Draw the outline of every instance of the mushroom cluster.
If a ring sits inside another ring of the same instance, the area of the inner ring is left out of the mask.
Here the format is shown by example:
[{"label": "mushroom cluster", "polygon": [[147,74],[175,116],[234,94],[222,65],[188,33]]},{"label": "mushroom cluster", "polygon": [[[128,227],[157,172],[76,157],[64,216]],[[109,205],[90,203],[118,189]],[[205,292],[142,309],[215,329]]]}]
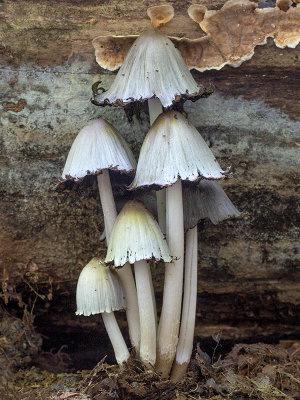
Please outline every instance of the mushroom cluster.
[{"label": "mushroom cluster", "polygon": [[[102,313],[103,320],[114,349],[117,362],[121,365],[129,359],[129,352],[113,314],[115,310],[126,309],[130,340],[136,356],[143,362],[146,368],[153,368],[165,378],[169,377],[175,382],[181,379],[187,369],[192,352],[196,309],[198,253],[197,224],[201,219],[208,218],[215,224],[227,218],[239,216],[239,213],[216,181],[224,178],[228,172],[222,169],[197,129],[191,125],[185,115],[173,109],[175,104],[186,99],[197,99],[206,93],[204,87],[195,82],[180,53],[171,41],[157,29],[169,21],[174,15],[173,6],[150,7],[147,11],[153,27],[141,35],[132,45],[110,89],[94,96],[93,103],[99,105],[125,106],[129,103],[149,101],[150,129],[144,140],[137,165],[128,146],[124,140],[110,124],[102,119],[93,120],[78,134],[69,153],[63,173],[63,179],[78,180],[89,174],[96,175],[104,218],[105,230],[108,249],[105,261],[94,257],[81,272],[77,287],[77,314],[88,315]],[[118,217],[109,175],[111,170],[131,176],[135,175],[128,190],[134,193],[146,189],[156,190],[158,222],[142,202],[132,199],[125,204]],[[162,309],[158,323],[155,294],[151,275],[150,262],[159,262],[165,263],[165,276]],[[134,278],[130,264],[134,265]]]}]

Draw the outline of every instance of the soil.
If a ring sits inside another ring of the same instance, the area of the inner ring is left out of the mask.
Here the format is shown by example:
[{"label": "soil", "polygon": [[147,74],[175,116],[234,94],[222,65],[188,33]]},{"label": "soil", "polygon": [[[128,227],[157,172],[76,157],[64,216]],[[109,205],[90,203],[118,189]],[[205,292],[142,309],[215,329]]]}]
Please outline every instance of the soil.
[{"label": "soil", "polygon": [[212,357],[202,350],[199,344],[186,377],[180,382],[175,384],[169,380],[163,380],[152,370],[146,370],[140,362],[132,359],[129,363],[121,368],[115,365],[108,365],[103,358],[92,371],[79,371],[75,373],[63,373],[55,374],[35,367],[25,370],[20,370],[7,382],[0,389],[0,395],[3,400],[9,399],[24,400],[39,399],[60,400],[67,399],[78,400],[82,399],[105,400],[134,399],[157,400],[186,399],[219,400],[223,399],[240,400],[248,399],[267,400],[283,399],[292,400],[300,399],[300,341],[283,341],[276,345],[271,345],[262,343],[250,344],[236,344],[229,353],[222,357],[216,358],[216,352],[219,345],[217,337],[216,344]]}]

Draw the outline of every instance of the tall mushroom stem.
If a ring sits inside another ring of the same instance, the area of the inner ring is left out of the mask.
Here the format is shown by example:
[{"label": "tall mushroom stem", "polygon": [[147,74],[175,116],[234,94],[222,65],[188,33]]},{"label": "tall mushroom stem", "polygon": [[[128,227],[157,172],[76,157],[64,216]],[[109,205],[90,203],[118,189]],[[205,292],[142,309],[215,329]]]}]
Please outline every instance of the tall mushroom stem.
[{"label": "tall mushroom stem", "polygon": [[137,290],[139,311],[141,330],[140,359],[146,364],[154,365],[156,360],[156,320],[155,313],[156,311],[153,303],[151,277],[150,267],[147,261],[143,260],[135,262],[134,266]]},{"label": "tall mushroom stem", "polygon": [[149,110],[150,126],[151,126],[156,119],[163,111],[161,101],[156,97],[148,99],[148,106]]},{"label": "tall mushroom stem", "polygon": [[167,187],[166,194],[166,225],[167,229],[166,234],[171,256],[173,257],[173,262],[166,264],[162,311],[159,324],[158,333],[158,347],[157,362],[156,369],[161,372],[163,377],[167,377],[170,372],[176,351],[180,321],[182,298],[183,274],[184,252],[184,233],[183,212],[182,189],[181,181],[179,179],[173,186]]},{"label": "tall mushroom stem", "polygon": [[[165,188],[162,189],[156,192],[157,208],[158,218],[158,222],[162,233],[166,234],[166,192]],[[163,111],[161,101],[156,97],[148,99],[149,118],[150,120],[150,127],[156,119]],[[156,327],[157,325],[157,313],[155,295],[151,274],[150,267],[149,271],[152,289],[152,299],[154,308],[154,312],[156,321]]]},{"label": "tall mushroom stem", "polygon": [[97,175],[97,180],[101,203],[103,211],[105,230],[107,242],[108,242],[114,224],[117,217],[117,212],[115,203],[113,195],[111,183],[108,169],[103,170],[102,174]]},{"label": "tall mushroom stem", "polygon": [[186,233],[186,239],[185,270],[184,277],[184,292],[182,312],[182,317],[178,344],[176,354],[176,360],[171,373],[171,380],[178,383],[185,374],[192,354],[196,311],[197,295],[197,268],[198,260],[197,225]]},{"label": "tall mushroom stem", "polygon": [[139,356],[140,340],[140,321],[139,316],[137,295],[136,286],[133,276],[131,267],[129,263],[127,263],[121,268],[117,268],[117,273],[120,279],[123,286],[126,302],[126,313],[128,324],[130,340],[132,345],[135,349],[136,355]]},{"label": "tall mushroom stem", "polygon": [[121,365],[128,360],[130,355],[123,337],[113,312],[110,313],[104,312],[101,314],[107,332],[113,347],[116,359],[118,364]]},{"label": "tall mushroom stem", "polygon": [[[140,326],[137,295],[135,284],[130,264],[126,263],[122,268],[117,270],[118,275],[122,283],[126,300],[126,311],[130,340],[132,345],[135,349],[137,354],[139,354],[140,336]],[[116,205],[113,196],[110,178],[108,170],[104,170],[102,174],[97,175],[98,187],[104,216],[105,228],[108,243],[110,236],[115,221],[117,217]]]},{"label": "tall mushroom stem", "polygon": [[[161,230],[165,235],[166,231],[166,189],[162,189],[156,192],[157,204],[158,220]],[[150,121],[150,127],[156,119],[163,111],[161,101],[157,97],[149,99],[148,100],[149,115]]]}]

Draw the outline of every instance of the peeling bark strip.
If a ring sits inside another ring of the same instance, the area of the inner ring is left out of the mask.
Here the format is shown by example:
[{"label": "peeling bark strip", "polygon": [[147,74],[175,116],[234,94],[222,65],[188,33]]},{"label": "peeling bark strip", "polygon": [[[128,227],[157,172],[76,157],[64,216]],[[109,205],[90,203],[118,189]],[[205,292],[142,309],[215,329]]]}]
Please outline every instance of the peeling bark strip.
[{"label": "peeling bark strip", "polygon": [[[290,8],[285,12],[277,8],[258,9],[256,4],[247,0],[228,0],[219,11],[206,11],[199,24],[201,29],[205,32],[207,36],[192,40],[187,38],[182,39],[174,37],[170,38],[178,48],[190,69],[195,69],[201,71],[212,69],[220,69],[226,65],[237,66],[253,57],[255,46],[266,44],[268,38],[273,38],[277,47],[281,48],[288,47],[295,48],[300,41],[300,8]],[[101,37],[93,39],[97,63],[102,67],[112,70],[120,67],[131,45],[138,36],[123,37],[119,36]]]}]

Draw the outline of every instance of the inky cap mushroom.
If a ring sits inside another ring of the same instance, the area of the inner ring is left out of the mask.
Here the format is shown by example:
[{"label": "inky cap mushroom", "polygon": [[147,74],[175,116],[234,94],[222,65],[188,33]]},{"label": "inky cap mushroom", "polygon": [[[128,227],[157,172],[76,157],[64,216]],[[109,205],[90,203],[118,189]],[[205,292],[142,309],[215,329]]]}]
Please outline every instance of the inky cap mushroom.
[{"label": "inky cap mushroom", "polygon": [[185,230],[191,229],[198,224],[201,219],[208,218],[214,225],[226,219],[234,217],[239,217],[240,213],[228,197],[218,182],[202,179],[197,186],[189,186],[183,189],[184,221]]},{"label": "inky cap mushroom", "polygon": [[185,180],[194,181],[202,177],[209,179],[222,179],[225,173],[218,164],[213,154],[195,127],[193,127],[183,115],[178,112],[172,111],[167,111],[160,115],[153,124],[145,138],[141,149],[136,174],[130,189],[141,187],[154,185],[163,187],[173,185],[178,179]]},{"label": "inky cap mushroom", "polygon": [[98,258],[93,258],[82,270],[78,280],[76,296],[77,306],[77,315],[83,315],[88,316],[92,314],[96,314],[101,313],[105,327],[112,344],[117,362],[121,365],[129,359],[129,352],[113,312],[125,308],[125,302],[122,287],[116,273],[112,271]]},{"label": "inky cap mushroom", "polygon": [[126,173],[132,173],[136,167],[136,162],[129,147],[125,141],[112,125],[103,119],[96,119],[90,121],[79,133],[75,139],[68,155],[62,176],[63,179],[79,180],[90,174],[100,174],[103,170],[108,169],[117,170]]},{"label": "inky cap mushroom", "polygon": [[107,263],[113,262],[115,266],[121,266],[128,262],[132,264],[140,260],[148,260],[152,259],[159,260],[163,259],[166,263],[171,261],[167,244],[156,221],[150,213],[141,202],[135,201],[128,201],[118,216],[112,231],[105,261]]},{"label": "inky cap mushroom", "polygon": [[124,207],[119,215],[113,228],[107,252],[106,262],[114,262],[114,266],[122,266],[127,262],[134,263],[138,301],[141,333],[140,354],[141,360],[147,365],[154,365],[156,360],[156,310],[154,294],[150,268],[146,261],[153,258],[157,260],[162,259],[167,262],[171,261],[167,244],[157,223],[152,216],[146,209],[142,203],[135,201],[129,201]]},{"label": "inky cap mushroom", "polygon": [[[136,101],[144,101],[148,99],[156,97],[160,99],[163,107],[169,107],[174,102],[178,101],[182,98],[187,98],[200,97],[205,91],[204,87],[195,82],[180,53],[168,37],[156,30],[150,30],[145,32],[135,41],[127,54],[125,59],[112,85],[106,92],[96,95],[93,102],[97,105],[119,105],[124,106],[129,103]],[[96,38],[93,42],[94,44],[98,43]]]},{"label": "inky cap mushroom", "polygon": [[110,270],[100,259],[95,257],[83,268],[78,280],[76,296],[77,308],[76,314],[87,316],[94,314],[103,313],[103,312],[110,313],[118,310],[125,309],[126,305],[122,287],[118,278],[115,272]]}]

